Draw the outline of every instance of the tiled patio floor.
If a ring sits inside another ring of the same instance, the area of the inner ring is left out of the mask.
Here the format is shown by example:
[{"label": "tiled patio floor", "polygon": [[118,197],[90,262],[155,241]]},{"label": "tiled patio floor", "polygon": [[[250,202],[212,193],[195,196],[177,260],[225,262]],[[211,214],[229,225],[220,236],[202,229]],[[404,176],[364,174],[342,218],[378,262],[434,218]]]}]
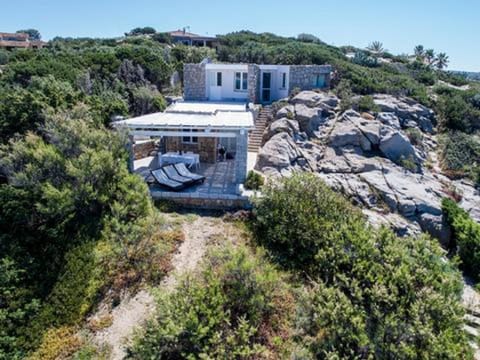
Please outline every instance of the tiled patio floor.
[{"label": "tiled patio floor", "polygon": [[[211,194],[228,195],[236,195],[237,186],[235,180],[235,160],[229,160],[211,164],[207,163],[201,163],[198,169],[192,169],[192,171],[203,175],[207,178],[203,183],[194,185],[186,188],[176,194],[186,193],[194,193],[200,196],[207,196]],[[150,174],[150,170],[157,168],[155,158],[146,158],[135,161],[135,172],[141,175],[146,179]],[[150,185],[150,189],[156,192],[172,192],[167,189],[157,184]]]}]

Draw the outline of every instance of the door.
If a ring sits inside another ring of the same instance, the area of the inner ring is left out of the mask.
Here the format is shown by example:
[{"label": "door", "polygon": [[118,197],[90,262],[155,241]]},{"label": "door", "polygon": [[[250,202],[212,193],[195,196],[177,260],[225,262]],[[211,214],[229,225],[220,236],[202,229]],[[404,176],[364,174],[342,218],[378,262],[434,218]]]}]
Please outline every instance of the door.
[{"label": "door", "polygon": [[218,101],[222,99],[222,89],[223,79],[222,72],[214,72],[210,74],[210,90],[209,99],[214,101]]},{"label": "door", "polygon": [[271,101],[271,90],[272,76],[271,72],[263,72],[262,75],[262,94],[261,99],[262,97],[262,102],[267,103]]}]

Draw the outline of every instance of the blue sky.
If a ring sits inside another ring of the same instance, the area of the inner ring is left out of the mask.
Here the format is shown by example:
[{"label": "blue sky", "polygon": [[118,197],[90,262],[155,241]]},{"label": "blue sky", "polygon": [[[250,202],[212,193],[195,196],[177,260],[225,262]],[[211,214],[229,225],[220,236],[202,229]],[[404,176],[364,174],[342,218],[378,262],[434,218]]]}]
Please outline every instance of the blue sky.
[{"label": "blue sky", "polygon": [[13,31],[27,27],[37,28],[46,40],[56,36],[70,36],[111,37],[118,36],[136,26],[154,26],[159,32],[189,26],[192,32],[212,35],[245,29],[260,32],[267,31],[288,36],[294,36],[302,32],[313,33],[327,43],[337,45],[351,45],[364,47],[374,40],[382,41],[385,48],[394,53],[409,53],[417,43],[426,47],[445,52],[451,57],[450,69],[480,71],[480,47],[479,43],[480,29],[480,1],[476,0],[328,0],[291,0],[287,1],[257,0],[225,1],[160,0],[17,0],[0,3],[0,31]]}]

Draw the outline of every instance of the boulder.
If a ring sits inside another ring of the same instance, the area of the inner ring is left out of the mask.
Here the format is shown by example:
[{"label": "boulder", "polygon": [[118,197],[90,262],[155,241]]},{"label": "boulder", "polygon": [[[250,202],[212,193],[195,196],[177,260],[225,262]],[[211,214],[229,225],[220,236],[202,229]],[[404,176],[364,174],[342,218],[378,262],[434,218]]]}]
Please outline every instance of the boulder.
[{"label": "boulder", "polygon": [[380,139],[379,148],[383,155],[394,162],[399,163],[403,159],[412,159],[418,165],[420,161],[413,146],[410,142],[409,138],[403,133],[388,126],[383,126],[380,130]]},{"label": "boulder", "polygon": [[371,151],[371,143],[367,137],[361,132],[359,128],[355,126],[352,122],[343,121],[336,124],[333,130],[330,135],[330,145],[333,147],[339,148],[347,146],[356,146],[361,148],[365,151]]},{"label": "boulder", "polygon": [[321,125],[325,123],[326,119],[323,115],[323,110],[319,108],[310,108],[303,104],[296,104],[295,107],[295,112],[296,116],[295,118],[298,122],[301,131],[306,132],[309,137],[315,137],[315,133]]},{"label": "boulder", "polygon": [[305,105],[309,107],[318,107],[324,109],[322,110],[331,111],[337,107],[339,100],[336,96],[321,92],[307,91],[302,91],[295,96],[290,102],[295,105],[300,104]]},{"label": "boulder", "polygon": [[376,119],[381,122],[381,123],[389,126],[397,130],[401,130],[401,126],[399,118],[393,113],[386,112],[382,112],[378,114]]},{"label": "boulder", "polygon": [[284,118],[293,119],[294,117],[295,109],[293,105],[288,105],[278,110],[275,117],[278,119]]},{"label": "boulder", "polygon": [[345,119],[349,121],[356,126],[365,137],[370,141],[372,145],[378,145],[380,141],[380,132],[381,124],[379,121],[366,119],[355,112],[351,111],[352,112],[347,112],[343,115]]},{"label": "boulder", "polygon": [[265,138],[265,141],[267,141],[273,137],[274,135],[279,133],[284,132],[288,133],[292,138],[299,133],[299,127],[298,122],[294,120],[290,120],[286,118],[282,118],[274,121],[268,128]]},{"label": "boulder", "polygon": [[428,213],[424,213],[419,216],[418,221],[423,231],[428,233],[439,240],[442,246],[448,248],[450,244],[452,234],[451,232],[451,228],[448,224],[443,215],[435,215]]},{"label": "boulder", "polygon": [[399,118],[402,125],[410,120],[416,122],[421,129],[425,132],[432,133],[433,131],[434,112],[430,109],[424,106],[412,99],[407,97],[400,97],[383,94],[374,95],[374,101],[377,106],[379,106],[381,112],[394,113]]},{"label": "boulder", "polygon": [[255,169],[261,171],[265,168],[272,168],[280,172],[283,169],[289,168],[298,157],[298,150],[296,145],[291,136],[286,132],[282,132],[272,136],[259,151],[256,164]]}]

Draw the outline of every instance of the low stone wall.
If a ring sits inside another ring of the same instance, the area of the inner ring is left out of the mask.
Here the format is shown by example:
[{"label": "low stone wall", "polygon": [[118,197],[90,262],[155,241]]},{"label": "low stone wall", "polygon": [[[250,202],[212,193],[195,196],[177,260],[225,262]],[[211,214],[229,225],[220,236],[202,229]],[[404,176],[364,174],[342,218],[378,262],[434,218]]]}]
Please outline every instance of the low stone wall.
[{"label": "low stone wall", "polygon": [[148,157],[152,152],[152,151],[156,150],[156,144],[154,140],[150,141],[147,141],[139,143],[133,145],[134,159],[136,160]]},{"label": "low stone wall", "polygon": [[312,90],[316,88],[315,83],[315,79],[317,75],[321,75],[325,76],[325,88],[330,88],[331,75],[332,67],[329,65],[291,65],[289,74],[289,87],[290,91],[296,88],[303,90]]},{"label": "low stone wall", "polygon": [[184,81],[184,96],[185,100],[202,101],[207,100],[206,87],[206,69],[205,64],[184,64],[184,75],[183,73]]},{"label": "low stone wall", "polygon": [[249,209],[253,206],[252,205],[248,197],[236,195],[224,194],[216,194],[202,195],[195,193],[180,193],[151,190],[151,195],[154,200],[161,200],[171,202],[186,208],[188,208],[218,210],[226,210]]},{"label": "low stone wall", "polygon": [[[198,137],[198,143],[195,144],[182,142],[182,137],[167,137],[165,143],[167,153],[168,152],[174,152],[181,151],[185,152],[190,151],[196,153],[200,155],[200,161],[208,163],[215,163],[217,159],[217,138]],[[192,133],[193,136],[196,133]]]}]

